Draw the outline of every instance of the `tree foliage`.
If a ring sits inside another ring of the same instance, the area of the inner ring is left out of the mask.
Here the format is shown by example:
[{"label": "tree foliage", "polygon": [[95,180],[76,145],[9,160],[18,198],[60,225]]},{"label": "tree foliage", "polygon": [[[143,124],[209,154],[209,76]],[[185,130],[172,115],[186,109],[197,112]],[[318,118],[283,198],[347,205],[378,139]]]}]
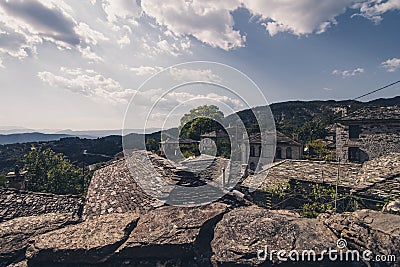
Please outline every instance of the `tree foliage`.
[{"label": "tree foliage", "polygon": [[308,158],[311,158],[319,160],[334,160],[335,158],[335,154],[334,152],[329,150],[324,141],[320,140],[312,140],[314,141],[310,141],[306,144],[307,150],[305,154]]},{"label": "tree foliage", "polygon": [[190,138],[195,140],[199,140],[201,135],[205,133],[215,131],[219,131],[223,130],[222,125],[217,121],[222,121],[224,114],[220,111],[218,107],[214,105],[203,105],[191,110],[188,114],[183,115],[181,119],[180,130],[180,138]]},{"label": "tree foliage", "polygon": [[190,138],[195,140],[199,140],[201,135],[208,132],[221,130],[222,126],[218,122],[224,118],[224,114],[220,111],[218,107],[214,105],[203,105],[196,108],[190,110],[189,113],[183,115],[180,121],[180,138]]},{"label": "tree foliage", "polygon": [[44,192],[58,194],[81,194],[84,190],[84,178],[81,170],[72,164],[60,153],[55,153],[52,149],[47,149],[42,151],[38,150],[33,150],[24,156],[24,169],[28,171],[26,175],[26,188],[31,191]]},{"label": "tree foliage", "polygon": [[190,110],[189,113],[183,115],[181,119],[180,120],[180,128],[181,128],[187,123],[194,120],[194,119],[202,117],[207,118],[209,118],[215,120],[220,120],[220,121],[224,118],[224,114],[220,111],[218,107],[214,105],[203,105],[196,108]]}]

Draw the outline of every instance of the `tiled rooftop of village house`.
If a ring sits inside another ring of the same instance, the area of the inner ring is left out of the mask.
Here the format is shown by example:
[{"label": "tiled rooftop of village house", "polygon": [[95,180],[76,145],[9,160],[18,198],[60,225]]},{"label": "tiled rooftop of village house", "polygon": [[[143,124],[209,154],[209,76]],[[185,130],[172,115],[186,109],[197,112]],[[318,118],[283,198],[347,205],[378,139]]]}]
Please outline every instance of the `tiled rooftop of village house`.
[{"label": "tiled rooftop of village house", "polygon": [[390,120],[400,120],[400,106],[394,106],[378,107],[370,106],[372,107],[367,107],[359,109],[345,116],[338,120],[339,121],[360,121],[371,120],[375,121]]},{"label": "tiled rooftop of village house", "polygon": [[[205,170],[199,172],[194,175],[186,171],[187,168],[197,168],[196,164],[200,161],[210,161],[210,157],[203,157],[193,160],[188,160],[184,162],[180,168],[175,167],[173,163],[168,160],[150,152],[144,151],[135,151],[126,158],[129,163],[133,163],[129,167],[125,160],[118,161],[95,172],[90,185],[83,214],[84,219],[97,217],[104,214],[130,212],[135,212],[142,214],[164,204],[163,202],[151,197],[140,187],[135,179],[141,179],[144,177],[152,177],[147,181],[140,180],[148,184],[148,188],[158,192],[164,192],[165,188],[159,187],[165,182],[173,184],[180,184],[184,183],[188,184],[200,181],[212,180],[221,175],[223,168],[227,168],[228,160],[220,158],[216,158]],[[151,165],[147,159],[151,159]],[[166,192],[166,194],[171,194],[171,192]]]},{"label": "tiled rooftop of village house", "polygon": [[[363,165],[355,163],[340,163],[340,177],[338,186],[353,189],[360,193],[378,198],[396,198],[400,197],[400,153],[391,153],[364,163]],[[252,187],[257,179],[261,179],[263,182],[258,190],[267,191],[282,182],[293,180],[297,180],[315,183],[323,183],[336,185],[338,176],[338,172],[339,166],[338,162],[315,161],[301,160],[283,160],[285,161],[276,162],[265,167],[265,170],[253,176],[249,176],[242,184],[243,187]]]},{"label": "tiled rooftop of village house", "polygon": [[[264,181],[258,189],[262,191],[268,190],[275,186],[279,183],[291,180],[299,180],[318,183],[336,184],[338,169],[338,164],[334,162],[301,160],[282,160],[284,161],[275,162],[265,167],[265,170],[253,176],[249,176],[243,183],[242,186],[247,187],[251,187],[253,181],[261,179]],[[361,164],[346,163],[341,165],[340,170],[340,177],[339,186],[354,188],[357,183],[358,176],[357,175],[361,167]]]},{"label": "tiled rooftop of village house", "polygon": [[21,217],[38,215],[50,213],[67,213],[73,216],[80,216],[83,208],[83,200],[81,197],[69,195],[56,195],[52,194],[23,191],[12,189],[0,188],[0,222],[6,221],[14,218]]}]

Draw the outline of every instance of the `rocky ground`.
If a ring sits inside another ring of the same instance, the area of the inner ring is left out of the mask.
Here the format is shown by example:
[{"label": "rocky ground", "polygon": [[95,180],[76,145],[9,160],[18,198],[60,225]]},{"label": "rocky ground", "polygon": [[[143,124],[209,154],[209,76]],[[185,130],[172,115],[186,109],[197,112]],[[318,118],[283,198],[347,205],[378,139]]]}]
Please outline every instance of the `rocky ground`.
[{"label": "rocky ground", "polygon": [[[392,214],[368,210],[339,214],[323,214],[315,219],[302,218],[296,212],[281,210],[267,210],[254,205],[237,207],[221,203],[215,203],[200,207],[188,208],[166,206],[157,208],[145,214],[132,213],[110,214],[84,221],[79,221],[67,214],[51,214],[17,218],[0,224],[0,266],[72,266],[230,266],[234,265],[247,266],[268,266],[273,265],[286,266],[288,263],[275,257],[262,259],[263,251],[273,254],[272,250],[314,250],[317,256],[330,248],[337,249],[337,241],[340,237],[347,241],[347,245],[342,251],[357,249],[360,253],[368,249],[374,255],[395,255],[395,262],[372,262],[372,266],[399,266],[400,258],[400,216]],[[315,266],[341,266],[345,263],[339,260],[332,262],[326,257],[324,261],[315,263]],[[355,261],[344,264],[350,266],[369,266],[370,262]],[[304,266],[304,262],[297,262],[298,266]]]},{"label": "rocky ground", "polygon": [[[7,213],[0,225],[0,266],[155,266],[359,266],[400,266],[400,204],[398,200],[387,204],[382,211],[362,210],[350,213],[325,213],[313,219],[302,217],[293,211],[281,210],[268,210],[252,204],[243,198],[243,194],[234,190],[215,202],[206,205],[194,207],[183,207],[169,206],[146,195],[136,181],[141,177],[146,177],[154,167],[145,164],[143,158],[148,155],[137,152],[132,159],[135,163],[134,168],[129,171],[124,161],[119,161],[96,172],[91,182],[82,216],[80,202],[71,209],[69,202],[63,206],[56,196],[46,196],[47,203],[55,203],[64,209],[33,213]],[[169,166],[160,158],[153,157],[160,174],[155,178],[175,180],[179,178],[186,180],[186,171]],[[19,206],[11,205],[11,198],[7,197],[6,211],[21,210],[31,210],[43,202],[21,201]],[[339,257],[355,251],[360,252],[360,260],[344,261]],[[313,262],[313,253],[307,263],[297,260],[302,253],[312,250],[318,260]],[[222,163],[217,162],[205,171],[221,169]],[[376,261],[376,256],[391,256],[390,261]],[[362,254],[370,251],[369,255],[374,261],[362,260]],[[329,256],[337,256],[336,260],[327,256],[327,250],[336,250]],[[11,218],[9,214],[16,214],[19,218]],[[29,199],[37,196],[29,193]],[[287,252],[282,258],[280,251]],[[300,255],[290,254],[297,251]]]}]

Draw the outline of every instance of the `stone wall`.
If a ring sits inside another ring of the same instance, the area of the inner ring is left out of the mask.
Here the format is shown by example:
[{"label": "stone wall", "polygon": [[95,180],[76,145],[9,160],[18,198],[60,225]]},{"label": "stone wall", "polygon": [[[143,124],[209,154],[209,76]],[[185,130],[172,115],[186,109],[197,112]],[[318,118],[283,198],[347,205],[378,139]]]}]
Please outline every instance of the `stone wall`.
[{"label": "stone wall", "polygon": [[12,189],[0,188],[0,222],[5,221],[19,217],[32,216],[50,213],[66,213],[80,216],[83,208],[83,200],[80,196],[64,195],[57,195],[45,193],[41,193]]},{"label": "stone wall", "polygon": [[396,123],[369,123],[359,124],[361,132],[358,139],[349,139],[349,126],[343,124],[337,123],[336,132],[336,146],[337,156],[343,161],[348,161],[348,147],[358,147],[360,150],[360,161],[363,162],[393,152],[400,152],[400,124]]}]

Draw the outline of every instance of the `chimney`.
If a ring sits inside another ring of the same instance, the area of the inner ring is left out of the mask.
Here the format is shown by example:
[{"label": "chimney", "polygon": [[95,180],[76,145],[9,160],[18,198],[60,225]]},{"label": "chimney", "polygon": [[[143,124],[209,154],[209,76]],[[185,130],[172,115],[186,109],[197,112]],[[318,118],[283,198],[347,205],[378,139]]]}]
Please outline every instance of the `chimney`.
[{"label": "chimney", "polygon": [[296,141],[300,141],[299,140],[298,134],[292,134],[292,139]]},{"label": "chimney", "polygon": [[25,179],[24,175],[28,172],[25,171],[21,172],[18,165],[16,165],[14,171],[15,172],[10,172],[7,174],[8,184],[8,188],[13,188],[19,190],[25,190]]}]

